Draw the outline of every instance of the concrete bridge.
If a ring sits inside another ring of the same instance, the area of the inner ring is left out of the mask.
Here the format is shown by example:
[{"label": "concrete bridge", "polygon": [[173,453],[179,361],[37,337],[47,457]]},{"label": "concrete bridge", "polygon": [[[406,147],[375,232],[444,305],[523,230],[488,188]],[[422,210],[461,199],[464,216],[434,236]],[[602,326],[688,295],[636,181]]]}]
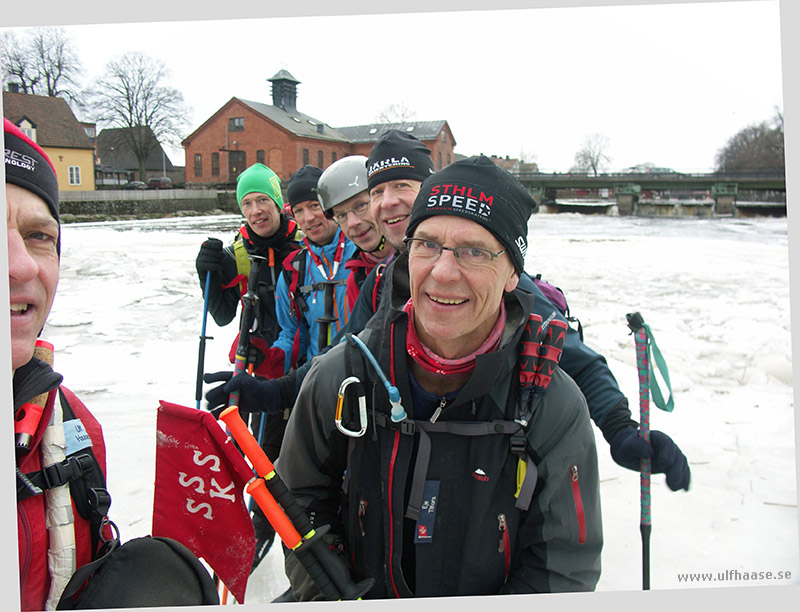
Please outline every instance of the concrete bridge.
[{"label": "concrete bridge", "polygon": [[[662,214],[669,214],[668,207],[679,202],[697,214],[716,216],[730,216],[749,209],[751,214],[759,214],[758,209],[769,214],[785,214],[786,201],[785,171],[753,171],[724,173],[686,174],[673,172],[655,173],[619,173],[594,175],[569,173],[536,173],[518,175],[518,179],[527,187],[539,205],[558,213],[564,206],[581,206],[580,200],[584,199],[584,209],[596,201],[596,207],[616,206],[620,215],[652,216]],[[704,208],[701,202],[709,202],[710,209]],[[660,214],[653,205],[663,207]]]}]

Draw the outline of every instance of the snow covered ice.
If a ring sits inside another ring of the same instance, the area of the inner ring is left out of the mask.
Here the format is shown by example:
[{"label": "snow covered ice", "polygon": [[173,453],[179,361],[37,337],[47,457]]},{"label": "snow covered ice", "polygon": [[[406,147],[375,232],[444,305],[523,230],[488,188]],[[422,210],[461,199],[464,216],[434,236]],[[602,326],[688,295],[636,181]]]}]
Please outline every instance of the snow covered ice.
[{"label": "snow covered ice", "polygon": [[[583,324],[587,344],[605,355],[638,421],[638,384],[634,344],[624,314],[640,310],[668,364],[675,402],[674,413],[664,413],[651,406],[651,427],[668,433],[686,453],[693,473],[690,492],[670,492],[660,474],[652,479],[651,589],[660,589],[800,583],[792,382],[787,219],[644,219],[624,217],[537,214],[532,217],[526,268],[564,289],[572,312]],[[229,242],[240,222],[237,216],[63,225],[61,281],[51,316],[42,336],[56,345],[55,368],[102,423],[108,450],[108,484],[113,500],[110,515],[120,529],[123,541],[150,533],[154,472],[156,407],[161,399],[193,407],[203,302],[194,263],[201,242],[210,235]],[[598,429],[605,542],[599,591],[640,590],[639,475],[615,465]],[[249,581],[246,603],[268,602],[288,586],[277,544]],[[236,323],[219,329],[209,315],[206,372],[231,368],[226,355],[236,334]],[[790,580],[719,581],[725,571],[791,573]],[[713,581],[699,581],[700,574],[710,574]]]}]

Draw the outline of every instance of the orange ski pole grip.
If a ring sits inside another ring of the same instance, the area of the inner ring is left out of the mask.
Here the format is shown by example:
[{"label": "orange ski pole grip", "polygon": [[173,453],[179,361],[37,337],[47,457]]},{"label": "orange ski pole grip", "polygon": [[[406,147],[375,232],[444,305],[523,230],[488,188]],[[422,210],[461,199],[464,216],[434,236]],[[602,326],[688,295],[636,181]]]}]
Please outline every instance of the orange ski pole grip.
[{"label": "orange ski pole grip", "polygon": [[302,539],[299,533],[294,527],[289,519],[275,499],[267,489],[263,478],[257,478],[248,485],[246,490],[253,498],[269,519],[273,527],[281,539],[287,547],[294,549],[301,543]]},{"label": "orange ski pole grip", "polygon": [[264,478],[270,478],[275,470],[274,466],[256,440],[240,416],[237,406],[230,406],[220,414],[219,419],[224,422],[247,458],[250,460],[257,473]]},{"label": "orange ski pole grip", "polygon": [[[45,392],[32,398],[21,406],[15,413],[15,451],[18,457],[30,451],[31,445],[37,429],[40,423],[48,398],[49,393]],[[39,338],[36,342],[33,355],[52,367],[54,360],[54,345]]]}]

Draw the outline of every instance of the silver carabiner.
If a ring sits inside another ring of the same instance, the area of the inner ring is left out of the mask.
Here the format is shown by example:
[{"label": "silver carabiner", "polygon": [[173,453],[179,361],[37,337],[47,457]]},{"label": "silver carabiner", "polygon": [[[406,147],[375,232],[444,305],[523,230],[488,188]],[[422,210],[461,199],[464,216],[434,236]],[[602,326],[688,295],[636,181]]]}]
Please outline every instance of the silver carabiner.
[{"label": "silver carabiner", "polygon": [[351,437],[361,437],[366,433],[367,426],[366,400],[363,394],[358,395],[360,430],[357,431],[348,429],[342,425],[342,416],[345,394],[347,387],[352,384],[361,382],[356,376],[350,376],[342,381],[338,393],[335,417],[335,422],[337,429],[345,435]]}]

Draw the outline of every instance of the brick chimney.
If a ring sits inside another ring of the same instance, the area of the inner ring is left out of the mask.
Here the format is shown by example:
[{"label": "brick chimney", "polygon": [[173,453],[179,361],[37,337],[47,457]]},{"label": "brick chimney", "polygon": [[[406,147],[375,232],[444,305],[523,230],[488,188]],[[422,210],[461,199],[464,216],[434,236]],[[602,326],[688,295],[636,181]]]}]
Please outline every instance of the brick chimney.
[{"label": "brick chimney", "polygon": [[287,112],[297,112],[296,104],[297,94],[297,86],[300,82],[293,77],[288,71],[282,69],[267,81],[272,82],[272,92],[273,106],[280,108]]}]

